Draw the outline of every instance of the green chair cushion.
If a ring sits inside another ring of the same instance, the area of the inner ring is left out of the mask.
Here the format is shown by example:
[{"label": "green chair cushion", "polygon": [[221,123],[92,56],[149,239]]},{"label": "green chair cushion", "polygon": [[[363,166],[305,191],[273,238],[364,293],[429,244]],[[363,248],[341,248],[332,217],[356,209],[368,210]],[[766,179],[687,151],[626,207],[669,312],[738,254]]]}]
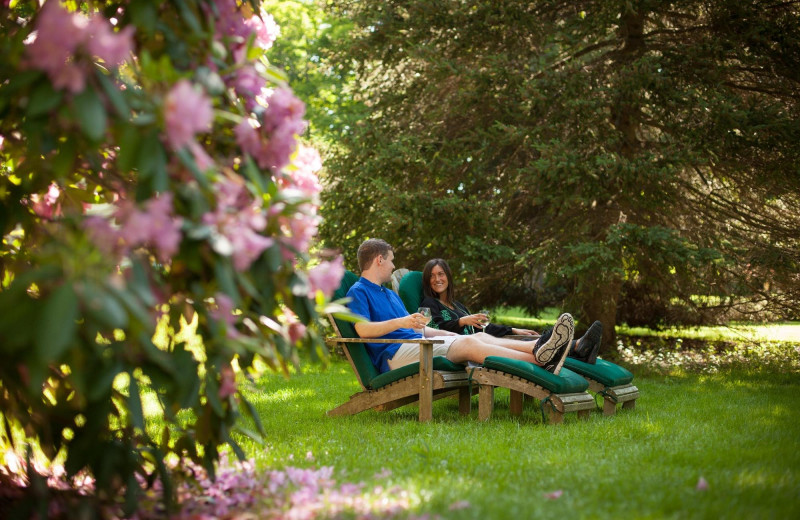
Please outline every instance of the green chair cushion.
[{"label": "green chair cushion", "polygon": [[483,366],[490,369],[501,371],[520,377],[558,394],[584,392],[588,387],[588,382],[582,377],[568,369],[562,368],[558,376],[532,363],[525,361],[495,356],[488,356],[484,361]]},{"label": "green chair cushion", "polygon": [[418,271],[409,271],[400,281],[398,288],[398,293],[406,308],[409,313],[413,313],[417,311],[423,298],[422,287],[422,272]]},{"label": "green chair cushion", "polygon": [[[373,389],[378,389],[389,384],[409,376],[416,375],[419,371],[419,361],[411,364],[383,373],[373,378],[367,386]],[[444,371],[463,371],[465,367],[460,364],[455,364],[443,356],[433,356],[433,369]]]},{"label": "green chair cushion", "polygon": [[616,364],[598,358],[595,364],[590,364],[568,357],[565,362],[565,366],[581,375],[588,377],[608,387],[613,387],[628,384],[633,380],[633,374],[626,369]]},{"label": "green chair cushion", "polygon": [[[360,343],[348,343],[346,346],[360,379],[365,386],[369,386],[369,382],[380,374],[372,362],[370,358],[365,345]],[[338,300],[346,297],[347,292],[351,286],[357,282],[360,277],[351,271],[346,271],[338,289],[334,293],[333,300]],[[352,322],[337,318],[334,319],[343,338],[358,338]]]}]

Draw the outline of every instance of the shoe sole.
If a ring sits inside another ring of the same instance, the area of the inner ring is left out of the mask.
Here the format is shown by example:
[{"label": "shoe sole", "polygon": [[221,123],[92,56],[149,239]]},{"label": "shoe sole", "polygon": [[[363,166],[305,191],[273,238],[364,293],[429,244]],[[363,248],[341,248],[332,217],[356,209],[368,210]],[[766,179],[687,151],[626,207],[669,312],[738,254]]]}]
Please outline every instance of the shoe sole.
[{"label": "shoe sole", "polygon": [[566,345],[562,355],[558,363],[553,371],[553,375],[559,375],[561,369],[572,347],[572,341],[574,334],[574,321],[571,315],[567,314],[561,316],[566,317],[563,321],[559,318],[554,329],[553,334],[559,336],[559,348]]},{"label": "shoe sole", "polygon": [[[563,345],[567,342],[571,343],[574,327],[574,320],[570,314],[567,313],[560,315],[553,328],[551,336],[546,343],[542,345],[533,353],[538,363],[542,366],[549,364],[553,357]],[[557,366],[557,371],[563,364],[563,358]]]}]

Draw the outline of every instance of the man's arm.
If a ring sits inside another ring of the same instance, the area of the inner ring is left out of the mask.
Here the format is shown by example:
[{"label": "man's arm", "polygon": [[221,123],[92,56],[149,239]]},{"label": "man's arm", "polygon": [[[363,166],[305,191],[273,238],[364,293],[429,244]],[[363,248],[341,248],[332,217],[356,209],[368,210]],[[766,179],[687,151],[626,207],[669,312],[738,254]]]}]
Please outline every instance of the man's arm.
[{"label": "man's arm", "polygon": [[449,335],[455,336],[459,335],[459,334],[446,330],[432,328],[426,326],[423,332],[423,336],[428,338],[438,336],[451,336]]},{"label": "man's arm", "polygon": [[[354,324],[356,331],[361,338],[377,338],[401,328],[420,329],[422,324],[427,320],[419,313],[415,313],[407,316],[380,322],[360,322]],[[435,329],[430,329],[426,327],[426,330],[432,331]]]}]

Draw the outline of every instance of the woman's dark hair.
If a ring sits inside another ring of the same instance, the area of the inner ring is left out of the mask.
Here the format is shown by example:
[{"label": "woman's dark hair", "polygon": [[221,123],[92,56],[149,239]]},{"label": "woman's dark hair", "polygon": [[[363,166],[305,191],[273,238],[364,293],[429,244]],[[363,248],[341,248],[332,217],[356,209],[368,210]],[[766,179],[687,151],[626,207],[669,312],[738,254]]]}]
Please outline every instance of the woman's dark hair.
[{"label": "woman's dark hair", "polygon": [[436,258],[428,261],[424,267],[422,276],[423,294],[427,297],[431,297],[439,299],[439,295],[432,290],[430,283],[433,268],[437,266],[441,267],[447,277],[448,285],[445,292],[446,294],[447,301],[451,306],[454,301],[454,287],[452,273],[448,264],[444,259]]}]

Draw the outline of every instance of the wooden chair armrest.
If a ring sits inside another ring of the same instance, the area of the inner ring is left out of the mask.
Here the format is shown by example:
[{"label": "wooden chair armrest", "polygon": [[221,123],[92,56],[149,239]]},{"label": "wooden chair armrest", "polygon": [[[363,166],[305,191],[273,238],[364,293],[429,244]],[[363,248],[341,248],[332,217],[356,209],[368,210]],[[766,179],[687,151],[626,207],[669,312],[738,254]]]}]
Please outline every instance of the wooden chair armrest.
[{"label": "wooden chair armrest", "polygon": [[387,339],[365,338],[346,338],[330,337],[325,339],[327,343],[385,343],[389,344],[394,343],[414,343],[421,344],[425,343],[436,344],[443,344],[445,340],[428,338],[412,339]]}]

